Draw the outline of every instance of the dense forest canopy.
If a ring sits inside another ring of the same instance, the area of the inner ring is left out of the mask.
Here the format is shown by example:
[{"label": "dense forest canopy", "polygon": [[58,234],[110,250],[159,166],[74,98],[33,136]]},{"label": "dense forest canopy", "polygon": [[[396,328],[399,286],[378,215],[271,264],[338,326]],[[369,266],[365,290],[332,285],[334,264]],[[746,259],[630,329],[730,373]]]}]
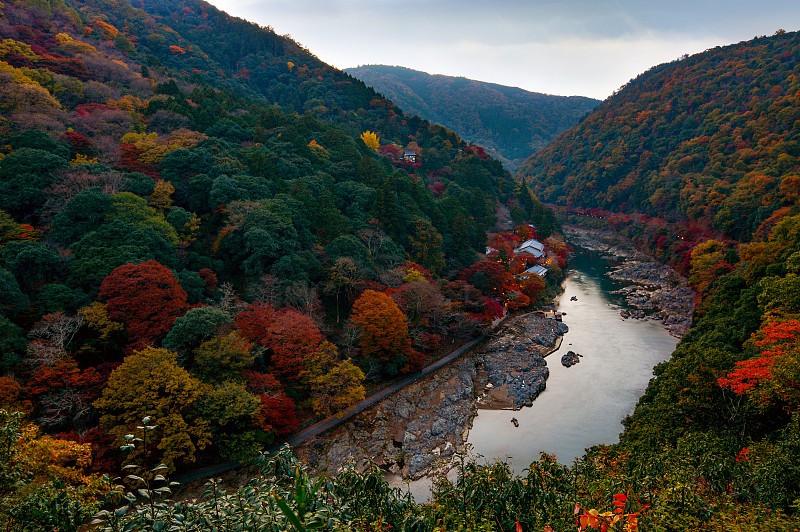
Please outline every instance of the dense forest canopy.
[{"label": "dense forest canopy", "polygon": [[560,136],[556,141],[524,163],[519,172],[543,201],[627,213],[640,212],[663,217],[682,217],[739,240],[748,240],[756,232],[766,233],[784,216],[796,213],[800,124],[798,105],[800,86],[800,39],[797,33],[778,32],[773,36],[717,48],[653,68],[633,80],[600,105],[581,124]]},{"label": "dense forest canopy", "polygon": [[430,74],[402,67],[379,65],[367,65],[345,70],[350,74],[378,90],[405,110],[452,129],[468,140],[485,147],[490,154],[499,159],[512,171],[525,159],[548,144],[560,133],[574,125],[600,102],[590,98],[578,96],[558,96],[530,92],[522,89],[456,77]]},{"label": "dense forest canopy", "polygon": [[[200,500],[171,504],[161,475],[223,460],[244,460],[310,422],[360,400],[370,387],[411,371],[477,333],[508,309],[525,308],[552,294],[569,249],[555,234],[555,215],[479,146],[468,144],[452,131],[410,114],[350,76],[326,65],[291,40],[194,0],[13,0],[0,3],[0,526],[10,530],[171,530],[460,530],[795,530],[800,498],[799,296],[800,214],[797,209],[798,34],[780,33],[655,68],[639,77],[529,162],[525,171],[538,196],[625,232],[681,267],[699,293],[694,325],[671,361],[659,366],[617,445],[593,447],[569,469],[545,454],[519,478],[504,464],[460,463],[457,482],[437,481],[432,504],[420,505],[387,487],[376,469],[346,472],[336,479],[312,479],[286,453],[263,463],[262,476],[237,491],[210,482]],[[537,259],[510,255],[517,242],[540,237],[548,250],[548,282],[522,274]],[[119,490],[109,480],[127,463]],[[93,526],[85,523],[103,506],[107,510]]]},{"label": "dense forest canopy", "polygon": [[[617,446],[593,448],[583,460],[597,464],[612,457],[619,476],[635,484],[657,479],[661,487],[651,486],[653,510],[673,508],[683,525],[672,524],[662,529],[706,529],[713,513],[730,516],[720,527],[725,530],[750,530],[733,515],[760,506],[796,514],[786,530],[795,530],[800,492],[800,410],[798,277],[800,209],[796,187],[800,170],[800,34],[779,31],[774,35],[715,49],[653,68],[630,82],[584,120],[527,161],[520,172],[538,195],[569,218],[623,233],[662,260],[674,263],[698,293],[692,329],[681,341],[671,359],[655,368],[654,376],[633,413],[624,422],[625,429]],[[666,503],[678,482],[688,498]]]},{"label": "dense forest canopy", "polygon": [[106,484],[98,473],[115,473],[126,456],[118,450],[145,416],[155,420],[147,452],[172,472],[214,462],[249,459],[305,424],[348,407],[386,379],[413,372],[458,343],[470,339],[501,314],[506,299],[530,305],[551,286],[519,281],[513,272],[485,258],[487,233],[519,226],[527,237],[547,238],[556,226],[553,214],[514,180],[502,164],[444,127],[406,113],[356,79],[325,64],[289,38],[224,13],[202,1],[17,0],[0,3],[0,426],[1,522],[13,527],[38,520],[44,504],[54,520],[84,519],[94,510]]}]

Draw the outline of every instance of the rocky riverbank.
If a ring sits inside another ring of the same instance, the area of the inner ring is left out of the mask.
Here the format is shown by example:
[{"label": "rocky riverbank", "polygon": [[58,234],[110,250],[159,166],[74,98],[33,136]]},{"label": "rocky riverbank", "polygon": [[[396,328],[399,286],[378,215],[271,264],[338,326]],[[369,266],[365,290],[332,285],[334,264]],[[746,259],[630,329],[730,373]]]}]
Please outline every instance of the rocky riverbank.
[{"label": "rocky riverbank", "polygon": [[517,318],[507,324],[494,340],[488,343],[483,350],[482,357],[483,372],[478,375],[485,376],[484,392],[478,399],[478,408],[508,408],[517,410],[525,406],[531,406],[534,400],[545,388],[549,372],[544,358],[559,344],[561,336],[568,331],[568,327],[561,322],[539,317],[533,314],[528,314]]},{"label": "rocky riverbank", "polygon": [[636,309],[628,315],[632,318],[644,318],[660,320],[673,336],[681,337],[688,332],[691,324],[695,293],[689,286],[687,280],[683,278],[669,266],[650,261],[633,261],[624,262],[613,269],[609,274],[612,279],[634,283],[611,293],[625,296],[627,303]]},{"label": "rocky riverbank", "polygon": [[361,413],[353,420],[296,449],[296,453],[307,463],[311,470],[320,473],[336,474],[340,469],[352,462],[358,467],[368,460],[392,473],[415,479],[430,471],[437,460],[448,458],[462,447],[474,412],[474,384],[477,371],[473,357],[467,356],[443,368],[423,381],[408,386],[379,404]]},{"label": "rocky riverbank", "polygon": [[439,467],[447,468],[453,454],[462,451],[477,408],[502,408],[517,409],[532,403],[536,396],[544,390],[548,372],[544,357],[555,349],[567,328],[563,323],[529,314],[511,319],[481,347],[423,380],[408,386],[376,406],[364,411],[353,420],[294,450],[314,472],[334,474],[349,463],[362,464],[369,459],[389,472],[414,479],[430,474]]},{"label": "rocky riverbank", "polygon": [[623,318],[661,320],[672,336],[681,337],[688,332],[691,324],[695,293],[689,286],[687,281],[668,265],[660,264],[634,248],[633,244],[614,232],[610,231],[588,229],[576,226],[565,226],[564,230],[572,244],[592,251],[602,252],[603,256],[620,262],[607,275],[613,279],[632,284],[611,293],[622,295],[633,309],[623,309],[620,313]]}]

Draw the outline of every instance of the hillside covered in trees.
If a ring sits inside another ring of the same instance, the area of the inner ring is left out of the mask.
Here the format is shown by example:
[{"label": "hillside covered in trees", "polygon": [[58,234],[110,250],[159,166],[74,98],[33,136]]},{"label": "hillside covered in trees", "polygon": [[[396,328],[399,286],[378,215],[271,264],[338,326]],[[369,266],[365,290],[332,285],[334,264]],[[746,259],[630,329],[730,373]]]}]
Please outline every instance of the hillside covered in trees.
[{"label": "hillside covered in trees", "polygon": [[800,108],[797,101],[800,88],[800,36],[780,31],[775,35],[714,49],[653,68],[628,83],[580,123],[521,165],[520,174],[544,202],[627,213],[640,212],[655,216],[685,219],[739,240],[748,240],[755,234],[766,234],[784,215],[797,213],[798,158],[800,154]]},{"label": "hillside covered in trees", "polygon": [[[334,479],[312,479],[285,453],[263,463],[262,476],[238,490],[210,482],[199,499],[172,504],[162,475],[221,460],[249,459],[305,422],[327,415],[363,397],[368,387],[415,369],[459,341],[473,336],[504,309],[530,305],[547,289],[540,280],[520,275],[529,258],[507,255],[517,241],[538,235],[561,267],[567,248],[551,236],[554,215],[483,151],[447,129],[414,116],[286,38],[193,0],[13,0],[0,3],[0,520],[6,530],[387,530],[688,530],[796,530],[800,497],[800,338],[800,222],[795,191],[798,35],[782,33],[659,67],[633,82],[541,156],[562,158],[531,182],[540,196],[624,232],[684,270],[699,293],[694,325],[671,361],[659,366],[617,446],[596,446],[569,468],[544,455],[519,478],[504,464],[460,463],[457,482],[436,481],[432,503],[421,505],[387,487],[378,470],[349,471]],[[698,164],[661,163],[691,145]],[[597,159],[612,182],[585,180]],[[497,222],[517,222],[518,230],[486,237]],[[690,212],[691,187],[712,209]],[[488,243],[505,262],[482,257]],[[611,193],[617,187],[631,194],[627,204]],[[644,173],[618,175],[626,163]],[[641,83],[652,88],[646,97],[635,90]],[[564,181],[546,183],[548,169]],[[606,156],[590,159],[586,145]],[[633,117],[645,124],[633,136]],[[119,487],[112,479],[125,463]],[[637,110],[640,97],[654,106]]]},{"label": "hillside covered in trees", "polygon": [[[584,460],[613,459],[615,474],[650,494],[653,518],[668,507],[681,522],[662,529],[704,529],[720,515],[729,515],[717,525],[723,530],[749,530],[743,515],[765,508],[794,514],[786,530],[796,530],[800,495],[800,353],[798,281],[800,253],[800,209],[796,186],[800,177],[800,34],[778,31],[775,35],[712,50],[654,68],[630,82],[582,122],[526,162],[521,172],[540,198],[554,204],[563,215],[577,221],[618,231],[686,274],[698,294],[691,331],[681,341],[671,359],[660,365],[632,415],[625,419],[620,444],[591,450]],[[665,502],[676,491],[684,491],[680,501]]]},{"label": "hillside covered in trees", "polygon": [[381,65],[365,65],[345,70],[350,74],[376,89],[403,109],[450,128],[466,139],[484,147],[493,156],[498,158],[512,171],[525,159],[548,144],[560,133],[578,123],[580,119],[601,103],[595,99],[578,96],[558,96],[530,92],[522,89],[457,77],[430,74],[402,67]]},{"label": "hillside covered in trees", "polygon": [[246,460],[314,418],[330,415],[364,397],[367,388],[411,371],[482,330],[510,300],[515,307],[533,304],[545,284],[518,279],[497,262],[484,259],[488,234],[500,220],[505,228],[533,221],[543,241],[554,228],[554,215],[514,182],[501,163],[445,128],[404,112],[361,82],[321,62],[307,50],[267,29],[227,15],[202,1],[16,0],[0,3],[0,503],[0,524],[15,530],[49,515],[60,530],[89,516],[108,487],[99,472],[117,473],[125,456],[118,451],[146,415],[159,426],[149,434],[148,456],[173,471],[226,460]]}]

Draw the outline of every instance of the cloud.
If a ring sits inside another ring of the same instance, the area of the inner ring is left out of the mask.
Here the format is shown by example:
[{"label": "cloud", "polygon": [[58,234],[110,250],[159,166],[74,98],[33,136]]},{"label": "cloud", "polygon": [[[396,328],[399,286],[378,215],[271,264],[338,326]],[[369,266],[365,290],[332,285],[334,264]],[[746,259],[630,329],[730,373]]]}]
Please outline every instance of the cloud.
[{"label": "cloud", "polygon": [[366,64],[394,64],[428,72],[462,76],[554,94],[575,94],[604,98],[633,77],[655,65],[709,48],[775,32],[787,20],[800,21],[800,2],[777,0],[764,2],[757,7],[748,0],[672,0],[666,3],[637,0],[442,0],[372,0],[368,2],[349,0],[215,0],[211,2],[233,14],[274,28],[279,33],[287,33],[328,63],[341,69]]}]

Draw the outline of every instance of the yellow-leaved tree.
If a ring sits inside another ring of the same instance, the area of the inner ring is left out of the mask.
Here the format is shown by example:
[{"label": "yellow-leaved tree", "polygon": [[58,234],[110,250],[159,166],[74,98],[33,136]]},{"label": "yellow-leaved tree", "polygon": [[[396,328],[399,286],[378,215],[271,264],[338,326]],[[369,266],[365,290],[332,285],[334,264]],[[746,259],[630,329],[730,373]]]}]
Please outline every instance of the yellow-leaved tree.
[{"label": "yellow-leaved tree", "polygon": [[210,427],[207,421],[196,416],[196,404],[207,395],[209,387],[177,364],[177,354],[164,349],[149,347],[128,356],[122,364],[113,371],[101,398],[93,403],[101,415],[100,423],[115,439],[115,445],[124,445],[124,435],[131,433],[144,417],[149,416],[158,427],[154,432],[157,452],[156,459],[174,470],[176,461],[191,462],[195,460],[195,451],[206,447],[210,442]]},{"label": "yellow-leaved tree", "polygon": [[148,199],[148,204],[163,215],[168,212],[173,203],[172,194],[174,193],[175,189],[171,182],[159,179],[155,183],[154,190]]},{"label": "yellow-leaved tree", "polygon": [[379,139],[376,133],[368,130],[362,133],[361,138],[365,145],[375,150],[379,148],[380,144],[379,143]]},{"label": "yellow-leaved tree", "polygon": [[709,284],[719,276],[716,268],[724,259],[727,248],[725,243],[709,239],[697,245],[691,253],[691,267],[689,281],[696,291],[701,293],[707,288]]},{"label": "yellow-leaved tree", "polygon": [[107,308],[105,304],[96,301],[78,310],[78,314],[83,320],[83,324],[100,334],[100,339],[105,340],[109,339],[114,334],[123,334],[125,329],[123,323],[112,320],[109,316]]},{"label": "yellow-leaved tree", "polygon": [[328,416],[364,399],[365,395],[365,389],[363,383],[365,376],[359,367],[351,363],[349,359],[341,360],[336,346],[326,340],[312,353],[306,361],[306,371],[304,375],[311,390],[312,396],[312,405],[315,413],[324,416]]}]

